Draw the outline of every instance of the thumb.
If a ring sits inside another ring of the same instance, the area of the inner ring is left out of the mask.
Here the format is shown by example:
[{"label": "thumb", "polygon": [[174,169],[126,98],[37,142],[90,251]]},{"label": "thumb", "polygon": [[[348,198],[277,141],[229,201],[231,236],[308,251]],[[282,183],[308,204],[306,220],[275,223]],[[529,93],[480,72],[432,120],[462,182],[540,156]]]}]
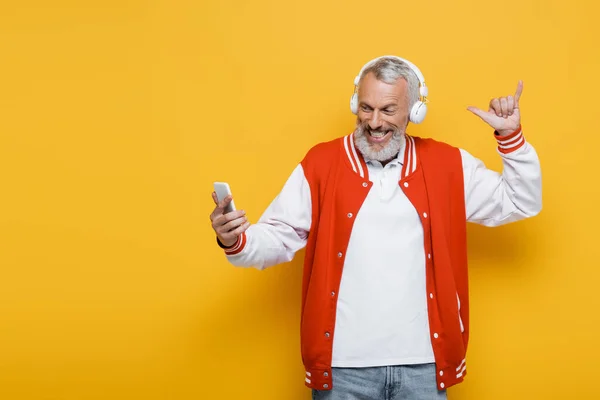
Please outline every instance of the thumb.
[{"label": "thumb", "polygon": [[466,108],[468,110],[479,117],[486,122],[489,122],[489,113],[482,110],[476,107],[470,106]]}]

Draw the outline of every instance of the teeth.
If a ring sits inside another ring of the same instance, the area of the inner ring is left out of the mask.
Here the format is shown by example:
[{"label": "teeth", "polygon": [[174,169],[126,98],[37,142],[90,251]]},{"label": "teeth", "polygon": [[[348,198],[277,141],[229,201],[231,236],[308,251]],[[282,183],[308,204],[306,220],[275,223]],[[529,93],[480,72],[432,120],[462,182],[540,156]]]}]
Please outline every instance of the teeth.
[{"label": "teeth", "polygon": [[376,137],[374,138],[379,138],[385,136],[385,132],[375,131],[371,131],[371,136]]}]

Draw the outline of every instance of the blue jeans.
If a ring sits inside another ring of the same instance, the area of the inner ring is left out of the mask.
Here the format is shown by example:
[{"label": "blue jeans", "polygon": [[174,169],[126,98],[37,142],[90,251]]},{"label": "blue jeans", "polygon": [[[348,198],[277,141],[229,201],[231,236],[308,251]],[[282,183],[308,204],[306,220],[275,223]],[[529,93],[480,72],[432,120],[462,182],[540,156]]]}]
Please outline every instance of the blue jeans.
[{"label": "blue jeans", "polygon": [[446,391],[437,389],[435,364],[425,364],[362,368],[332,368],[333,389],[329,391],[313,390],[312,395],[313,400],[439,400],[447,399]]}]

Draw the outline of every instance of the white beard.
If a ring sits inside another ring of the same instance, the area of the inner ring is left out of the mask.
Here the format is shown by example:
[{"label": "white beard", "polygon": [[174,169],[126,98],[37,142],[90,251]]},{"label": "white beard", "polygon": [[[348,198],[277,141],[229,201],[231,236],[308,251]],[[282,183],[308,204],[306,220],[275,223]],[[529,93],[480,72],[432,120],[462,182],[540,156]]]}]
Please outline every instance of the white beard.
[{"label": "white beard", "polygon": [[402,146],[404,138],[404,133],[394,129],[392,136],[384,148],[378,150],[374,150],[366,137],[370,134],[367,132],[364,124],[358,124],[354,133],[354,141],[356,146],[366,159],[374,160],[382,162],[389,161],[397,155]]}]

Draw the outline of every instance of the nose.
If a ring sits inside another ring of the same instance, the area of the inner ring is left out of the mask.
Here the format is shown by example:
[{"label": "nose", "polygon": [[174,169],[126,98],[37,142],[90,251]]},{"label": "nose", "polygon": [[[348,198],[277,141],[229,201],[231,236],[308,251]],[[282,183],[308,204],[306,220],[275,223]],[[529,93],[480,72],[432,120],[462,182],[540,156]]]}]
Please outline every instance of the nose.
[{"label": "nose", "polygon": [[374,110],[371,118],[368,122],[370,129],[374,130],[381,127],[382,124],[380,119],[380,115],[378,110]]}]

